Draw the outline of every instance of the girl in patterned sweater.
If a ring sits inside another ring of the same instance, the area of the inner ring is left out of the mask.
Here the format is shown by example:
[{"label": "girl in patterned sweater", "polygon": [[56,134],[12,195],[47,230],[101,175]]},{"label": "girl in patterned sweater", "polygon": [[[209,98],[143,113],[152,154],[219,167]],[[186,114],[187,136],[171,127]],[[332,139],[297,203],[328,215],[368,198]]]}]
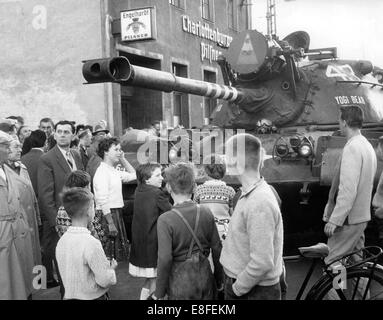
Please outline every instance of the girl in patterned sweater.
[{"label": "girl in patterned sweater", "polygon": [[226,172],[226,166],[221,158],[216,155],[212,155],[205,162],[210,163],[204,165],[205,172],[210,179],[201,185],[198,186],[194,194],[194,201],[209,208],[214,215],[216,224],[221,240],[224,240],[226,236],[228,224],[232,213],[233,203],[235,192],[233,188],[229,186],[222,180]]},{"label": "girl in patterned sweater", "polygon": [[[90,190],[90,176],[87,172],[79,170],[71,172],[68,176],[63,189],[64,192],[69,189],[77,187],[80,188],[86,188]],[[72,224],[72,220],[62,205],[58,210],[56,221],[56,231],[60,238],[67,230]],[[88,224],[88,228],[92,236],[99,240],[98,233],[101,229],[101,225],[97,223],[94,220]]]}]

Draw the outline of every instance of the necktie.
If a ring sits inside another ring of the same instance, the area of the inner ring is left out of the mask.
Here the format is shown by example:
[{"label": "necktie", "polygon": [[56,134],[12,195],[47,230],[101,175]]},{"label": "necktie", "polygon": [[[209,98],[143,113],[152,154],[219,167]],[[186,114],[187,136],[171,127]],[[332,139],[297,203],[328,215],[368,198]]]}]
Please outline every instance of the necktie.
[{"label": "necktie", "polygon": [[68,150],[67,155],[67,161],[71,169],[72,171],[73,169],[73,164],[71,160],[70,159],[70,153]]},{"label": "necktie", "polygon": [[7,180],[5,172],[3,168],[3,166],[4,165],[0,164],[0,176],[6,183],[7,181]]}]

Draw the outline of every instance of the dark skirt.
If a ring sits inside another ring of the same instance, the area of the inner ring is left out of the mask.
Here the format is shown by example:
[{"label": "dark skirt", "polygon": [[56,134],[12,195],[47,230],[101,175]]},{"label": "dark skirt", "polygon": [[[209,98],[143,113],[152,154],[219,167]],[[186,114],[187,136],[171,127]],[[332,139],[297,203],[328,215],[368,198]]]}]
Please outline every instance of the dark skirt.
[{"label": "dark skirt", "polygon": [[96,231],[104,249],[106,255],[109,259],[113,258],[117,260],[118,262],[123,261],[128,261],[129,255],[129,242],[127,238],[127,234],[125,228],[122,215],[122,209],[118,208],[119,209],[111,209],[111,212],[113,220],[118,232],[117,236],[115,238],[109,236],[109,232],[108,223],[101,210],[97,210],[94,219],[97,223]]}]

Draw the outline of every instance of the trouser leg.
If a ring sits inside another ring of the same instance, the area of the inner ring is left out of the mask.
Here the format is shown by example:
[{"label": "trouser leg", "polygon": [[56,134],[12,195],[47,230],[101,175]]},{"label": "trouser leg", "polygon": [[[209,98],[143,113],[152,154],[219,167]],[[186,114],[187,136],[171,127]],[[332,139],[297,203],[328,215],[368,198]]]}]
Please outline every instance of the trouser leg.
[{"label": "trouser leg", "polygon": [[55,248],[54,242],[56,241],[55,236],[57,236],[58,237],[53,227],[53,233],[52,231],[52,227],[50,227],[47,221],[44,221],[43,224],[42,247],[42,262],[44,266],[46,269],[47,278],[47,282],[55,281],[54,277],[53,266],[53,259],[55,255],[54,249],[52,248]]},{"label": "trouser leg", "polygon": [[[367,223],[360,223],[362,224],[350,225],[346,225],[341,227],[337,229],[333,236],[329,238],[328,242],[329,250],[329,255],[326,257],[325,262],[327,264],[331,263],[345,255],[363,248],[365,240],[364,231],[367,226]],[[356,299],[360,299],[364,291],[363,288],[365,288],[366,280],[367,279],[361,278],[359,282]],[[340,299],[338,295],[333,288],[327,295],[327,299],[334,300]],[[347,281],[347,287],[348,292],[354,288],[356,284],[349,281]],[[351,260],[357,261],[363,258],[362,257],[354,255]],[[347,296],[346,290],[344,293]]]},{"label": "trouser leg", "polygon": [[360,249],[364,246],[364,231],[367,225],[367,222],[353,225],[345,225],[341,227],[337,228],[333,236],[328,239],[329,255],[325,259],[325,263],[328,264],[349,253],[355,250]]}]

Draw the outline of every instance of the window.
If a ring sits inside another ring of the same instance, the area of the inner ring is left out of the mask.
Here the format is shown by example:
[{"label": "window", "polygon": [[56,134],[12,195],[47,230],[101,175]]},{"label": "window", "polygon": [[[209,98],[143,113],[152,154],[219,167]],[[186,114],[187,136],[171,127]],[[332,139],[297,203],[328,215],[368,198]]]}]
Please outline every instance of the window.
[{"label": "window", "polygon": [[[217,99],[213,99],[208,97],[204,97],[204,118],[206,118],[210,119],[213,112],[216,107],[217,103]],[[216,83],[216,74],[217,73],[205,70],[203,72],[204,81],[207,82]]]},{"label": "window", "polygon": [[[173,102],[174,108],[173,115],[179,117],[179,124],[183,125],[185,128],[189,128],[189,103],[188,94],[178,92],[174,91],[176,92],[173,92]],[[180,64],[176,63],[172,63],[172,71],[174,75],[181,77],[187,77],[187,66]]]},{"label": "window", "polygon": [[234,30],[237,30],[237,9],[235,4],[235,0],[228,0],[228,6],[227,10],[228,20],[228,27]]},{"label": "window", "polygon": [[169,0],[169,4],[170,4],[176,7],[184,9],[185,8],[184,3],[185,0]]},{"label": "window", "polygon": [[214,0],[202,0],[202,18],[208,20],[213,21],[214,19],[213,12],[214,14],[213,1]]}]

